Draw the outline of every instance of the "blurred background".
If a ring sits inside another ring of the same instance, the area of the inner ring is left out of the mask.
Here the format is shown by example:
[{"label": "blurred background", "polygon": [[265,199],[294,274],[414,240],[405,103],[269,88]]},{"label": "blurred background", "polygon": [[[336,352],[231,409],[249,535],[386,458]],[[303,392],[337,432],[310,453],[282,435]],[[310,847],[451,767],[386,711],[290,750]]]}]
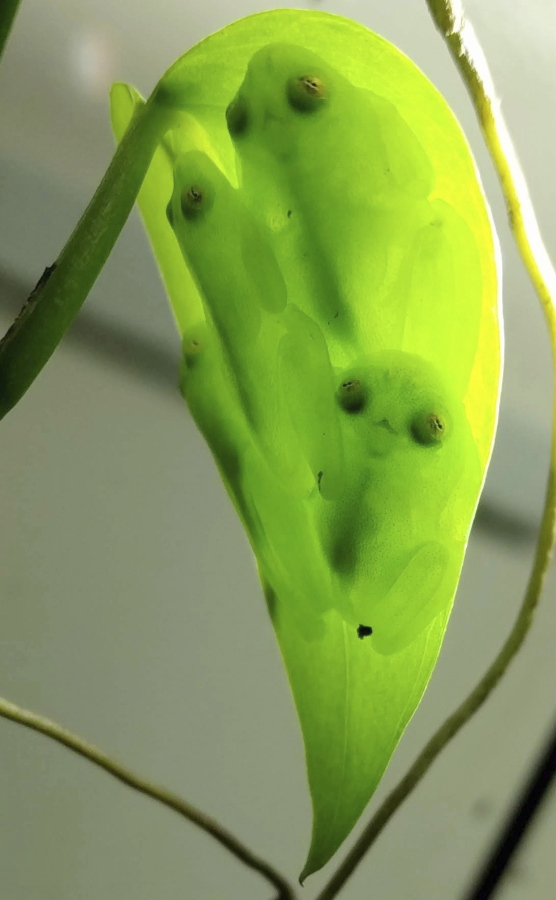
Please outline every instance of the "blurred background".
[{"label": "blurred background", "polygon": [[[301,737],[250,550],[211,459],[176,390],[180,344],[137,216],[134,212],[72,331],[38,380],[1,426],[0,694],[66,724],[140,772],[177,790],[234,830],[244,841],[295,879],[306,856],[311,823]],[[147,95],[167,66],[199,39],[245,14],[273,7],[257,0],[24,0],[0,72],[0,323],[4,331],[45,267],[53,262],[104,172],[113,151],[106,94],[112,80],[129,80]],[[354,18],[394,42],[424,70],[451,104],[473,146],[498,228],[504,259],[507,357],[499,437],[441,658],[424,701],[406,732],[372,806],[393,787],[428,737],[480,677],[510,628],[527,582],[546,477],[550,423],[550,353],[539,306],[510,239],[500,192],[468,99],[423,0],[333,0],[282,5],[324,9]],[[0,719],[0,896],[6,900],[234,900],[268,897],[268,886],[195,828],[39,735]],[[348,900],[460,900],[550,729],[555,710],[555,583],[550,580],[528,643],[495,695],[448,748],[387,829],[341,895]],[[485,49],[550,252],[556,256],[556,182],[553,171],[556,18],[548,0],[468,0],[466,7]],[[554,896],[556,796],[541,813],[500,892],[502,900],[545,900]],[[310,897],[324,881],[327,871],[310,879],[304,893]]]}]

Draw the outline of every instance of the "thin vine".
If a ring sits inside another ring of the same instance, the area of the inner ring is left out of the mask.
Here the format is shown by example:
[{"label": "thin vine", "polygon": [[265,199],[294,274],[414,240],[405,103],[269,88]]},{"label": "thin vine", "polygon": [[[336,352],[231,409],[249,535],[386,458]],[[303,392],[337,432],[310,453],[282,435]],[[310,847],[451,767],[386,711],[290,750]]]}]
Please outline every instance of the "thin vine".
[{"label": "thin vine", "polygon": [[127,767],[111,758],[103,751],[49,719],[19,707],[5,699],[0,698],[0,715],[50,738],[101,768],[124,784],[172,809],[180,815],[209,834],[238,859],[270,882],[277,891],[276,900],[294,900],[294,893],[292,888],[284,877],[268,863],[254,853],[234,835],[218,822],[193,806],[177,794],[138,775]]}]

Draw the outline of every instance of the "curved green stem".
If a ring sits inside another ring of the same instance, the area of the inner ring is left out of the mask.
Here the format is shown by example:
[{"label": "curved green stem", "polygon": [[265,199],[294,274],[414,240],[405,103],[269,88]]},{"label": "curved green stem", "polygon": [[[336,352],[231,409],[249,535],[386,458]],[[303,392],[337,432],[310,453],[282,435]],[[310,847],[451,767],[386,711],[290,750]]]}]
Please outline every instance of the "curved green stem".
[{"label": "curved green stem", "polygon": [[154,152],[161,138],[173,122],[175,111],[151,98],[137,113],[131,122],[96,192],[56,262],[46,269],[23,309],[0,343],[0,419],[12,409],[42,369],[58,345],[77,314],[105,263],[130,212]]},{"label": "curved green stem", "polygon": [[0,59],[1,59],[13,25],[14,20],[20,4],[21,0],[2,0],[0,7]]},{"label": "curved green stem", "polygon": [[[553,358],[556,358],[556,274],[543,243],[525,181],[496,99],[492,79],[484,56],[470,25],[464,18],[461,3],[449,0],[427,0],[432,17],[444,37],[471,96],[489,150],[495,165],[506,202],[510,224],[524,264],[542,304],[550,336]],[[438,755],[481,706],[498,683],[525,640],[541,595],[554,547],[556,523],[556,394],[553,399],[552,441],[549,472],[543,512],[532,569],[520,611],[509,636],[495,660],[472,692],[436,732],[401,781],[385,800],[316,900],[330,900],[336,896],[401,804],[423,777]]]},{"label": "curved green stem", "polygon": [[257,856],[224,827],[173,792],[146,780],[111,758],[102,751],[50,720],[15,705],[6,699],[0,698],[0,716],[11,720],[49,737],[98,766],[123,783],[170,808],[209,834],[242,862],[268,880],[277,890],[276,900],[294,900],[294,891],[284,878],[269,864]]}]

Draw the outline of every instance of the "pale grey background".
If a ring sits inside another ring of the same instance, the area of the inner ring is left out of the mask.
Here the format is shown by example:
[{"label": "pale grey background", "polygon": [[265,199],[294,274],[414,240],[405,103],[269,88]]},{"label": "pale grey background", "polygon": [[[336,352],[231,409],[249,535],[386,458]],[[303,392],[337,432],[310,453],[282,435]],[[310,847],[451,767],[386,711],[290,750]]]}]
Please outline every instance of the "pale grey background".
[{"label": "pale grey background", "polygon": [[[0,498],[1,694],[62,721],[144,773],[183,792],[295,878],[308,846],[310,815],[300,734],[249,549],[212,463],[175,389],[179,344],[138,220],[134,214],[72,333],[23,401],[2,424]],[[272,6],[255,0],[25,0],[0,73],[0,252],[2,325],[47,264],[53,261],[109,161],[112,149],[105,92],[112,79],[130,80],[147,94],[165,68],[194,42],[237,17]],[[510,240],[498,188],[464,90],[422,0],[338,0],[306,4],[351,16],[386,36],[412,57],[447,97],[470,137],[494,212],[505,258],[507,359],[500,437],[442,656],[426,698],[401,743],[376,799],[392,787],[431,732],[477,680],[510,627],[524,588],[532,554],[532,533],[542,502],[549,438],[550,388],[549,352],[541,314]],[[194,828],[42,737],[0,720],[0,897],[4,900],[233,900],[270,897],[267,886]],[[550,584],[527,646],[495,696],[439,760],[341,895],[348,900],[458,900],[548,730],[555,711],[554,584]],[[467,5],[492,67],[549,248],[555,251],[553,170],[556,14],[552,0],[471,0]],[[499,896],[505,900],[545,900],[554,896],[556,803],[551,800]],[[312,897],[324,876],[311,879],[303,895]]]}]

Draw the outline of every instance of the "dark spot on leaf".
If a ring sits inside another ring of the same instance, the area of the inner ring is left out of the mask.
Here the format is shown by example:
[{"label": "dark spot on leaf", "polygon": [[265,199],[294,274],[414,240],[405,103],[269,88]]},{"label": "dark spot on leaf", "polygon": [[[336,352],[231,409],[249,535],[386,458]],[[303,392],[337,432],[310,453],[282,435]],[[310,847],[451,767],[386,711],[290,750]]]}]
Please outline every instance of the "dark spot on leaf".
[{"label": "dark spot on leaf", "polygon": [[278,603],[278,597],[276,593],[269,583],[263,578],[263,588],[268,610],[271,620],[274,620],[276,615]]},{"label": "dark spot on leaf", "polygon": [[357,629],[357,634],[360,639],[363,639],[368,636],[372,635],[373,631],[372,627],[366,625],[360,624]]},{"label": "dark spot on leaf", "polygon": [[397,433],[395,429],[391,425],[387,418],[383,418],[378,422],[376,424],[381,427],[382,427],[390,433],[396,435]]},{"label": "dark spot on leaf", "polygon": [[231,136],[236,138],[242,136],[247,130],[249,126],[249,115],[246,103],[242,98],[236,97],[229,105],[226,110],[226,119],[228,130]]}]

